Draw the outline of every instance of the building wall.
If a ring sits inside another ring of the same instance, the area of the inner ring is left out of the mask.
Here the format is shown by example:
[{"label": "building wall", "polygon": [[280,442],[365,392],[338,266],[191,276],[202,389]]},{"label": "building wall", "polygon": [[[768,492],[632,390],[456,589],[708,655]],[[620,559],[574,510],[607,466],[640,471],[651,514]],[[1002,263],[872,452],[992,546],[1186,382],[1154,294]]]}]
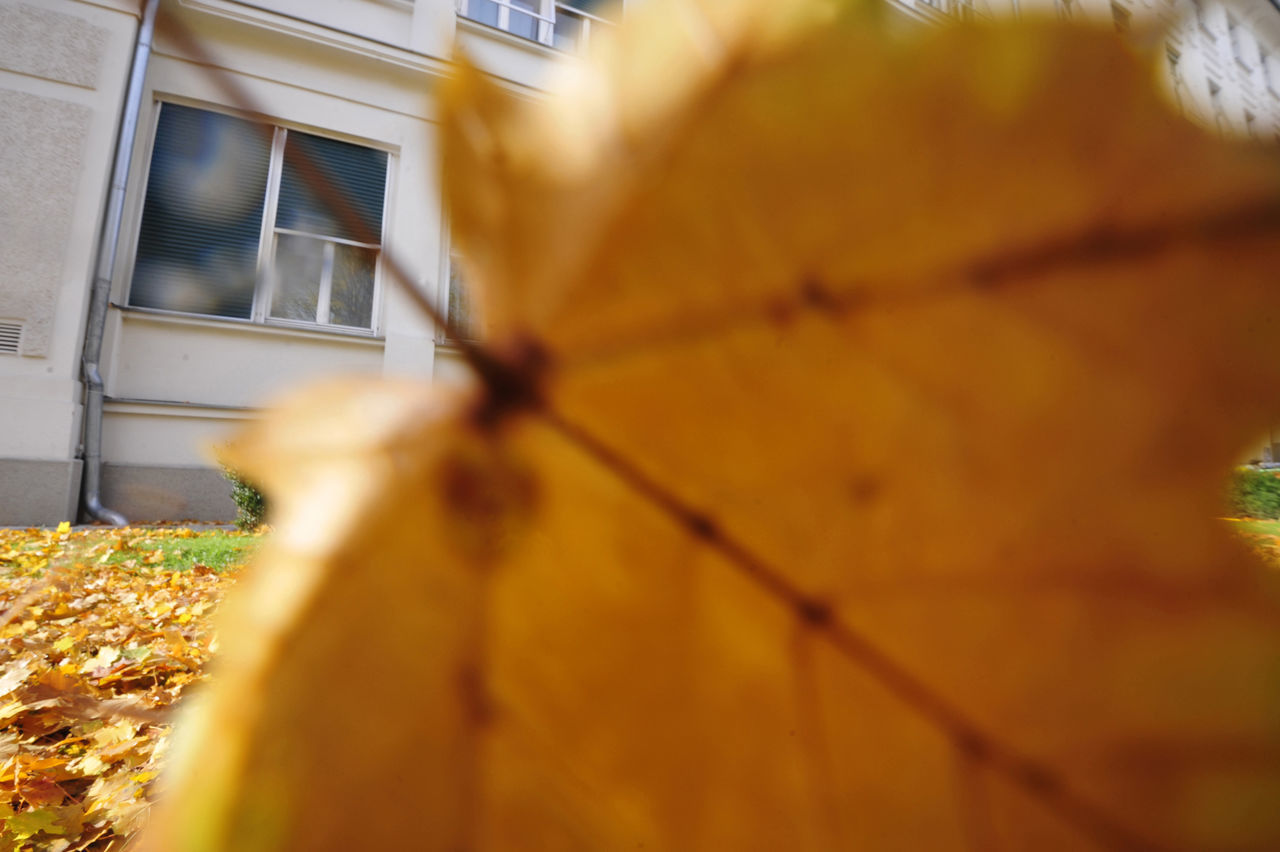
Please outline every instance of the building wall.
[{"label": "building wall", "polygon": [[[520,90],[538,84],[555,51],[476,24],[459,35],[453,0],[163,0],[137,131],[105,338],[104,497],[134,519],[228,517],[233,508],[221,493],[208,500],[213,448],[277,392],[312,378],[340,373],[433,375],[436,371],[437,333],[382,273],[375,328],[365,336],[321,328],[279,327],[127,307],[153,140],[161,102],[236,114],[242,106],[224,85],[227,75],[275,125],[387,151],[389,168],[383,247],[433,299],[443,301],[449,251],[437,180],[432,92],[458,34],[478,63]],[[71,517],[77,505],[82,388],[79,365],[89,289],[117,131],[142,3],[135,0],[0,0],[0,193],[5,199],[0,232],[17,237],[0,242],[0,351],[21,325],[15,353],[0,352],[0,523],[51,523]],[[199,55],[188,50],[163,24],[167,17],[199,35]]]},{"label": "building wall", "polygon": [[3,0],[0,4],[0,199],[0,327],[20,329],[16,346],[0,346],[0,523],[35,523],[67,518],[73,510],[80,475],[76,459],[80,414],[79,351],[95,245],[138,19],[137,5],[129,0]]},{"label": "building wall", "polygon": [[[163,102],[236,112],[219,76],[208,72],[210,58],[274,124],[389,152],[389,174],[384,220],[384,250],[439,304],[449,256],[436,167],[436,132],[432,94],[454,35],[453,4],[434,0],[414,4],[392,0],[236,3],[225,0],[184,0],[163,7],[198,35],[206,57],[192,56],[162,29],[150,66],[122,238],[122,262],[115,277],[106,344],[107,405],[104,426],[105,480],[120,512],[154,517],[160,509],[156,495],[170,492],[169,517],[210,512],[200,496],[213,448],[275,394],[320,376],[349,373],[433,376],[437,346],[435,330],[392,283],[384,262],[372,335],[351,334],[323,328],[301,329],[126,308],[156,118]],[[544,73],[552,52],[540,46],[518,44],[498,33],[481,62],[514,85],[529,86]]]}]

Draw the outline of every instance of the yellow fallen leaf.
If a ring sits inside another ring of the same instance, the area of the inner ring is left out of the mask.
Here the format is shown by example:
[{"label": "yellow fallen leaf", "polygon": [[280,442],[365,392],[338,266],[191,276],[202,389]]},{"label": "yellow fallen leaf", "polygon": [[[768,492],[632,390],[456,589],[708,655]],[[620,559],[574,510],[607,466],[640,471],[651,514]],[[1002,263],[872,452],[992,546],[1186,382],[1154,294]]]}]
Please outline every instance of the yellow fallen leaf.
[{"label": "yellow fallen leaf", "polygon": [[11,700],[0,706],[0,725],[6,725],[14,718],[24,711],[26,707],[25,703],[21,700]]},{"label": "yellow fallen leaf", "polygon": [[120,720],[100,728],[92,733],[90,738],[99,749],[131,740],[137,735],[137,724],[128,720]]},{"label": "yellow fallen leaf", "polygon": [[35,668],[35,660],[29,657],[24,657],[9,662],[0,673],[0,696],[7,695],[27,680]]},{"label": "yellow fallen leaf", "polygon": [[153,851],[396,848],[460,849],[1267,849],[1280,847],[1280,640],[1275,582],[1217,523],[1219,486],[1236,453],[1279,412],[1280,329],[1280,172],[1273,152],[1218,141],[1174,115],[1151,91],[1150,73],[1108,33],[1043,25],[904,34],[875,26],[865,4],[650,0],[631,16],[595,73],[549,104],[524,104],[464,67],[446,92],[441,126],[450,209],[494,332],[490,344],[459,347],[479,379],[472,391],[428,390],[406,382],[347,382],[305,392],[247,433],[228,461],[268,488],[277,508],[275,536],[223,609],[221,669],[180,726],[169,790],[145,837]]},{"label": "yellow fallen leaf", "polygon": [[71,526],[69,521],[59,522],[56,531],[57,535],[65,535],[70,533]]},{"label": "yellow fallen leaf", "polygon": [[89,752],[68,763],[68,768],[77,773],[84,776],[94,776],[99,775],[109,769],[110,765],[99,757],[97,753]]},{"label": "yellow fallen leaf", "polygon": [[86,674],[99,670],[109,668],[120,658],[120,650],[113,646],[104,646],[98,650],[97,654],[83,663],[79,668],[79,673]]},{"label": "yellow fallen leaf", "polygon": [[5,829],[15,839],[19,841],[25,840],[39,833],[54,835],[61,835],[66,831],[59,819],[58,809],[48,807],[30,810],[10,816],[4,821]]}]

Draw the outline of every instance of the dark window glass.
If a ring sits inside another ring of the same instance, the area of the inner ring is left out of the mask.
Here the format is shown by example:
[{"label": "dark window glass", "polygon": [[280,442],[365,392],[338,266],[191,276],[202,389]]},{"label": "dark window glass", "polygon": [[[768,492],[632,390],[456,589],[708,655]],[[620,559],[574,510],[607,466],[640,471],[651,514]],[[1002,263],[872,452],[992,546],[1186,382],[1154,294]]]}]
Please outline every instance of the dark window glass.
[{"label": "dark window glass", "polygon": [[[344,142],[292,131],[287,135],[276,222],[276,227],[370,243],[380,243],[387,164],[387,153]],[[327,199],[312,190],[305,175],[309,168],[313,169],[318,180],[332,192],[333,198]],[[341,199],[354,215],[346,218],[327,202]]]},{"label": "dark window glass", "polygon": [[148,180],[129,301],[130,305],[236,318],[251,317],[258,251],[271,147],[271,131],[240,118],[167,103],[161,109]]},{"label": "dark window glass", "polygon": [[333,260],[329,323],[336,325],[363,328],[370,328],[372,320],[374,274],[378,253],[372,249],[336,244]]}]

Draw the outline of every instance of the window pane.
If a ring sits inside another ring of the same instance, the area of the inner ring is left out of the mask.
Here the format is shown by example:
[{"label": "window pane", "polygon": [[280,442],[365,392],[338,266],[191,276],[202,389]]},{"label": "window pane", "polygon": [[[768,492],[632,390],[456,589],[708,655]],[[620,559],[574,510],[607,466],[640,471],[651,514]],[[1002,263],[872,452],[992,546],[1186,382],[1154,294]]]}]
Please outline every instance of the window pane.
[{"label": "window pane", "polygon": [[494,27],[498,26],[498,4],[490,0],[469,0],[466,17],[481,23]]},{"label": "window pane", "polygon": [[532,40],[537,40],[538,34],[538,20],[532,15],[519,10],[526,9],[536,14],[539,0],[511,0],[513,6],[509,11],[509,17],[508,30],[513,34]]},{"label": "window pane", "polygon": [[[348,143],[290,130],[286,140],[276,226],[289,229],[371,243],[380,243],[387,162],[387,153]],[[327,188],[328,197],[313,190],[309,175]]]},{"label": "window pane", "polygon": [[558,5],[571,7],[583,11],[600,18],[611,21],[616,21],[622,5],[614,0],[558,0]]},{"label": "window pane", "polygon": [[462,339],[478,339],[480,326],[464,276],[461,261],[458,256],[450,254],[448,301],[446,320]]},{"label": "window pane", "polygon": [[330,319],[331,324],[367,329],[371,328],[375,266],[377,259],[376,250],[336,244],[331,288]]},{"label": "window pane", "polygon": [[309,321],[316,321],[318,298],[324,263],[324,241],[312,238],[293,235],[278,234],[273,269],[273,291],[270,315],[275,318]]},{"label": "window pane", "polygon": [[582,25],[582,19],[578,16],[561,8],[557,10],[554,27],[553,46],[559,50],[572,51],[578,47]]},{"label": "window pane", "polygon": [[130,305],[248,319],[251,315],[256,274],[256,265],[271,146],[271,131],[241,119],[176,104],[162,105],[150,167],[129,301]]}]

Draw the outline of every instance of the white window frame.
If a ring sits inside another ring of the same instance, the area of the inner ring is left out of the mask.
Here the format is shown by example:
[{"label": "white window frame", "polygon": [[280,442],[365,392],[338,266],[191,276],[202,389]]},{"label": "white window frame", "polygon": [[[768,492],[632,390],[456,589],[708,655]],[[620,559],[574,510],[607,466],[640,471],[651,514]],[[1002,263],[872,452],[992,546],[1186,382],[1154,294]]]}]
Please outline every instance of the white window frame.
[{"label": "white window frame", "polygon": [[[140,186],[124,302],[130,310],[194,317],[221,322],[297,328],[311,331],[381,338],[384,294],[384,247],[387,243],[389,202],[391,198],[394,152],[375,145],[271,121],[272,138],[255,269],[254,297],[249,318],[130,305],[130,298],[143,214],[161,114],[166,103],[254,121],[262,121],[219,106],[176,99],[156,100],[143,172],[146,176]],[[285,143],[291,130],[310,135],[345,142],[387,154],[379,243],[363,243],[349,239],[278,227],[276,221],[283,172]],[[370,328],[346,326],[318,320],[312,321],[272,317],[270,311],[276,283],[272,268],[276,254],[278,238],[281,234],[301,236],[324,241],[325,249],[321,283],[317,301],[317,317],[329,317],[332,291],[333,260],[337,244],[373,249],[377,252],[373,273]]]},{"label": "white window frame", "polygon": [[[582,22],[579,36],[573,48],[573,52],[584,52],[590,42],[592,28],[598,26],[606,28],[616,26],[614,22],[564,3],[553,0],[538,0],[536,12],[517,5],[508,0],[486,0],[499,7],[496,28],[518,38],[526,38],[521,34],[512,32],[510,22],[512,9],[522,15],[533,18],[538,21],[536,43],[555,49],[555,25],[558,15],[577,18]],[[471,0],[456,0],[456,10],[458,15],[470,21],[486,25],[470,15]]]}]

